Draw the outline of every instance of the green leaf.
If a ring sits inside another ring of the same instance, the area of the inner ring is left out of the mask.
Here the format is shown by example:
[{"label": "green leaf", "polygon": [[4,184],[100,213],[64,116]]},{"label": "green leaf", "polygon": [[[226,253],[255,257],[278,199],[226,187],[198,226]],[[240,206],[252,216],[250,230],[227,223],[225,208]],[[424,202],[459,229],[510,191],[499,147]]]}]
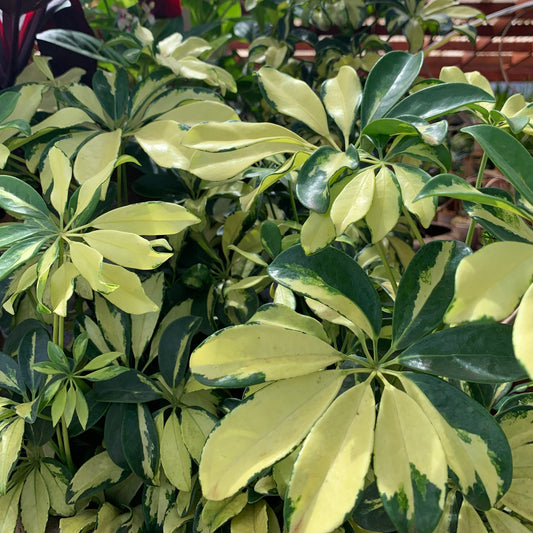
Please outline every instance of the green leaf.
[{"label": "green leaf", "polygon": [[19,515],[19,502],[23,484],[21,481],[12,488],[4,495],[0,495],[0,530],[6,533],[14,533]]},{"label": "green leaf", "polygon": [[362,130],[373,120],[384,117],[406,92],[417,77],[423,62],[423,54],[412,55],[399,51],[394,51],[386,54],[376,63],[370,72],[364,87],[361,105],[361,124]]},{"label": "green leaf", "polygon": [[0,386],[7,389],[22,395],[25,388],[23,376],[19,367],[19,366],[13,358],[1,352],[0,353]]},{"label": "green leaf", "polygon": [[455,273],[459,262],[471,253],[470,249],[465,245],[457,241],[432,241],[418,251],[407,267],[398,287],[393,316],[393,337],[396,347],[403,348],[407,346],[417,339],[433,330],[442,323],[444,314],[453,297]]},{"label": "green leaf", "polygon": [[487,530],[480,516],[474,507],[467,502],[469,501],[463,501],[458,517],[458,522],[457,533],[487,533]]},{"label": "green leaf", "polygon": [[204,496],[211,500],[221,500],[234,494],[243,487],[255,476],[271,465],[285,456],[301,442],[313,425],[334,399],[344,379],[344,374],[336,371],[327,371],[279,381],[263,388],[241,405],[226,415],[219,425],[211,434],[206,443],[202,456],[199,473]]},{"label": "green leaf", "polygon": [[533,316],[533,285],[530,285],[523,296],[516,316],[512,333],[512,342],[516,355],[517,360],[521,363],[531,379],[533,375],[533,332],[531,326],[531,320]]},{"label": "green leaf", "polygon": [[247,503],[247,497],[246,493],[241,493],[221,501],[207,501],[204,506],[200,515],[198,523],[198,530],[204,533],[212,533],[229,520],[240,513]]},{"label": "green leaf", "polygon": [[476,86],[465,83],[456,83],[450,82],[430,86],[415,92],[407,97],[391,109],[386,115],[388,117],[400,117],[404,115],[411,115],[430,120],[474,103],[481,102],[494,102],[494,97]]},{"label": "green leaf", "polygon": [[49,212],[46,204],[42,197],[31,186],[19,179],[11,176],[4,175],[0,175],[0,206],[8,212],[21,217],[26,218],[49,219]]},{"label": "green leaf", "polygon": [[383,392],[377,419],[374,452],[374,469],[381,498],[389,516],[400,532],[416,531],[429,533],[433,532],[443,512],[447,478],[447,468],[445,455],[438,435],[429,418],[411,397],[403,392],[388,385]]},{"label": "green leaf", "polygon": [[191,468],[191,458],[183,440],[181,424],[175,412],[172,411],[164,426],[161,439],[161,464],[166,476],[173,485],[180,490],[191,492],[192,487]]},{"label": "green leaf", "polygon": [[121,374],[106,381],[96,383],[94,388],[98,401],[125,403],[140,403],[155,400],[161,398],[161,392],[148,377],[132,368]]},{"label": "green leaf", "polygon": [[130,468],[135,474],[149,482],[154,480],[156,474],[159,461],[159,442],[155,425],[150,411],[146,405],[141,403],[129,403],[125,406],[121,432],[122,447],[125,458]]},{"label": "green leaf", "polygon": [[355,260],[335,248],[330,247],[311,256],[306,256],[302,248],[298,246],[294,246],[280,254],[271,264],[268,269],[269,275],[277,282],[296,292],[313,299],[327,306],[340,314],[362,329],[371,337],[377,337],[381,327],[381,308],[378,295],[368,277]]},{"label": "green leaf", "polygon": [[202,451],[208,436],[216,425],[217,419],[207,412],[202,409],[194,408],[182,408],[181,413],[181,430],[184,443],[191,457],[199,464]]},{"label": "green leaf", "polygon": [[164,331],[159,342],[158,353],[158,359],[160,372],[164,379],[170,387],[175,387],[184,379],[189,360],[189,352],[192,339],[200,327],[202,321],[201,317],[187,316],[178,319],[169,324]]},{"label": "green leaf", "polygon": [[22,524],[26,533],[43,533],[48,521],[50,502],[46,484],[41,474],[37,468],[34,468],[27,477],[22,490],[20,502]]},{"label": "green leaf", "polygon": [[479,324],[468,324],[439,331],[423,338],[406,349],[399,357],[399,362],[412,369],[443,377],[454,378],[465,381],[487,383],[502,383],[516,381],[526,378],[527,374],[514,356],[512,340],[512,326],[498,323],[483,323]]},{"label": "green leaf", "polygon": [[88,497],[114,485],[125,479],[130,473],[116,465],[111,459],[106,451],[104,451],[91,458],[80,467],[75,474],[67,489],[67,503],[74,503],[82,498]]},{"label": "green leaf", "polygon": [[333,119],[343,135],[345,148],[349,146],[349,139],[354,126],[358,109],[361,101],[362,93],[362,89],[358,74],[353,68],[347,65],[342,65],[336,76],[325,81],[321,87],[321,97],[327,112]]},{"label": "green leaf", "polygon": [[[531,175],[531,168],[533,164],[533,159],[529,152],[520,142],[507,132],[496,127],[488,125],[477,125],[468,127],[461,130],[472,135],[496,166],[509,180],[513,185],[528,202],[533,203],[533,178]],[[512,153],[512,158],[507,155]]]},{"label": "green leaf", "polygon": [[307,255],[313,254],[328,247],[335,239],[336,235],[336,229],[328,213],[321,214],[312,210],[302,226],[300,237],[301,245]]},{"label": "green leaf", "polygon": [[329,210],[330,198],[329,187],[338,176],[347,169],[354,170],[358,167],[359,161],[358,153],[353,147],[346,152],[340,152],[329,146],[322,146],[315,151],[305,162],[302,166],[298,174],[298,178],[296,184],[296,193],[301,203],[310,209],[318,213],[325,213]]},{"label": "green leaf", "polygon": [[47,331],[42,329],[37,329],[27,333],[23,338],[18,351],[18,361],[21,375],[26,386],[34,396],[37,391],[42,381],[43,376],[33,369],[33,365],[38,362],[47,361],[47,344],[50,339]]},{"label": "green leaf", "polygon": [[341,354],[325,342],[314,336],[298,331],[268,324],[255,324],[251,323],[227,328],[219,331],[208,338],[192,353],[190,362],[191,370],[198,381],[213,386],[235,387],[308,374],[324,368],[341,360]]},{"label": "green leaf", "polygon": [[112,75],[105,76],[102,70],[97,70],[92,80],[92,87],[102,106],[111,119],[115,123],[121,119],[126,109],[129,97],[129,83],[127,71],[124,69],[119,69]]},{"label": "green leaf", "polygon": [[529,528],[516,518],[498,509],[492,509],[484,513],[494,533],[528,533],[532,530]]},{"label": "green leaf", "polygon": [[162,474],[158,486],[144,485],[142,506],[146,527],[153,531],[163,531],[163,524],[171,506],[172,501],[176,495],[176,490]]},{"label": "green leaf", "polygon": [[0,122],[4,122],[12,113],[15,110],[16,104],[20,96],[18,92],[14,91],[4,91],[0,96]]},{"label": "green leaf", "polygon": [[407,393],[417,402],[436,429],[445,452],[448,465],[452,472],[452,478],[468,501],[478,509],[487,510],[506,492],[510,485],[512,477],[512,462],[511,451],[505,435],[498,424],[488,411],[477,402],[456,388],[442,380],[425,374],[403,373],[399,377]]},{"label": "green leaf", "polygon": [[267,512],[267,503],[262,499],[261,501],[246,506],[231,522],[231,533],[269,533],[269,518]]},{"label": "green leaf", "polygon": [[0,248],[5,248],[15,243],[16,242],[32,236],[42,231],[42,227],[26,220],[24,223],[4,223],[0,225]]},{"label": "green leaf", "polygon": [[517,306],[520,298],[529,287],[533,274],[533,245],[517,242],[496,242],[484,247],[462,260],[456,272],[455,291],[455,296],[445,316],[445,322],[450,323],[478,320],[502,320],[511,314]]},{"label": "green leaf", "polygon": [[278,112],[289,116],[304,123],[321,136],[329,138],[329,131],[327,117],[323,106],[319,98],[305,82],[293,78],[266,65],[258,71],[259,86],[264,97],[268,104]]},{"label": "green leaf", "polygon": [[66,503],[66,491],[71,478],[71,474],[66,467],[54,459],[44,458],[40,464],[40,472],[45,483],[50,500],[50,506],[53,511],[63,516],[69,516],[75,513],[74,505]]},{"label": "green leaf", "polygon": [[261,224],[261,242],[265,250],[270,256],[273,260],[281,251],[282,245],[282,238],[280,230],[277,224],[271,220],[267,220]]},{"label": "green leaf", "polygon": [[342,524],[349,513],[363,488],[370,463],[374,444],[375,404],[373,391],[368,382],[352,388],[338,397],[315,424],[304,442],[293,470],[285,500],[285,517],[290,532],[310,530],[314,524],[320,524],[320,531],[331,531]]},{"label": "green leaf", "polygon": [[16,417],[5,426],[2,429],[0,433],[0,495],[5,495],[7,490],[8,482],[10,474],[18,459],[22,443],[22,439],[25,427],[25,423],[22,418]]}]

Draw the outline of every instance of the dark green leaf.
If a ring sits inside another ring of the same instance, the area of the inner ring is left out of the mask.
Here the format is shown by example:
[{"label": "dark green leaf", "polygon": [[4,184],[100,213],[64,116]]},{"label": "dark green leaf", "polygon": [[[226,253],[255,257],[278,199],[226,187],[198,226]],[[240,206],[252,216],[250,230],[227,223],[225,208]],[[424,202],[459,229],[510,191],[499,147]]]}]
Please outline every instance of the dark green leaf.
[{"label": "dark green leaf", "polygon": [[406,136],[398,139],[391,147],[386,156],[386,161],[392,161],[399,157],[410,156],[416,159],[423,161],[431,162],[445,172],[449,170],[451,166],[451,156],[449,150],[443,145],[437,145],[433,146],[423,143],[419,137]]},{"label": "dark green leaf", "polygon": [[461,259],[472,252],[465,244],[458,241],[432,241],[418,251],[409,264],[400,282],[395,303],[393,318],[393,337],[395,344],[398,348],[406,347],[415,340],[430,332],[442,323],[444,314],[454,295],[454,288],[455,272]]},{"label": "dark green leaf", "polygon": [[4,353],[0,352],[0,386],[16,392],[22,394],[24,390],[24,382],[22,374],[16,361]]},{"label": "dark green leaf", "polygon": [[122,440],[122,425],[126,415],[128,404],[122,403],[115,403],[110,405],[106,415],[104,427],[104,440],[106,445],[106,449],[113,462],[125,470],[130,470],[130,468],[123,449]]},{"label": "dark green leaf", "polygon": [[527,378],[527,373],[514,356],[512,341],[512,326],[498,323],[480,323],[462,325],[437,332],[427,336],[409,347],[400,355],[399,360],[402,364],[412,369],[421,371],[438,376],[483,383],[502,383],[510,381],[515,381]]},{"label": "dark green leaf", "polygon": [[9,212],[22,217],[45,219],[49,219],[49,212],[46,203],[36,190],[20,179],[10,176],[4,175],[0,175],[0,207]]},{"label": "dark green leaf", "polygon": [[416,127],[410,123],[396,118],[381,118],[371,122],[363,129],[361,133],[370,137],[373,138],[377,136],[384,136],[391,137],[395,135],[418,135],[419,133]]},{"label": "dark green leaf", "polygon": [[33,370],[32,365],[39,362],[43,362],[48,360],[47,353],[47,345],[50,339],[48,332],[42,329],[37,329],[26,335],[21,342],[18,354],[18,360],[22,376],[26,385],[33,395],[35,394],[44,378],[43,374]]},{"label": "dark green leaf", "polygon": [[188,366],[190,346],[192,339],[198,330],[202,322],[201,318],[193,316],[185,316],[174,321],[169,324],[164,331],[159,342],[158,355],[159,368],[162,376],[170,387],[176,387],[184,378]]},{"label": "dark green leaf", "polygon": [[367,530],[374,531],[378,531],[384,533],[390,533],[396,531],[396,527],[392,522],[386,512],[384,507],[375,480],[364,489],[361,495],[360,502],[356,505],[352,515],[354,520],[358,526]]},{"label": "dark green leaf", "polygon": [[161,392],[148,377],[134,369],[130,369],[120,375],[106,381],[96,383],[94,387],[97,399],[105,402],[132,403],[147,402],[161,398]]},{"label": "dark green leaf", "polygon": [[9,246],[16,242],[31,236],[42,231],[42,227],[37,226],[24,223],[8,223],[0,226],[0,248],[4,248]]},{"label": "dark green leaf", "polygon": [[20,96],[19,92],[11,91],[7,91],[0,94],[0,122],[5,121],[14,110],[17,102]]},{"label": "dark green leaf", "polygon": [[423,54],[411,55],[401,51],[394,51],[386,54],[376,63],[370,72],[364,87],[361,105],[361,126],[363,130],[371,121],[384,117],[406,92],[417,77],[423,62]]},{"label": "dark green leaf", "polygon": [[10,274],[35,256],[48,239],[40,237],[29,237],[22,240],[13,245],[0,256],[0,280],[5,278]]},{"label": "dark green leaf", "polygon": [[282,239],[281,233],[276,223],[270,220],[268,220],[262,223],[260,237],[261,235],[261,241],[265,250],[273,260],[281,251]]}]

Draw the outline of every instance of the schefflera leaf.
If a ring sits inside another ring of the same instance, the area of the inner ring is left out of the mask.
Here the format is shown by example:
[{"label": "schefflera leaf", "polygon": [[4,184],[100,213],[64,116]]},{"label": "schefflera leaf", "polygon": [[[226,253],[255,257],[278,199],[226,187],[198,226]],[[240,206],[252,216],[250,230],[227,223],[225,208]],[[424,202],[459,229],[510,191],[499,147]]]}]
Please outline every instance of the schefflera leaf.
[{"label": "schefflera leaf", "polygon": [[313,427],[304,442],[293,469],[285,502],[285,515],[290,533],[304,531],[308,533],[326,533],[341,525],[353,507],[363,488],[370,463],[374,444],[375,400],[370,384],[366,382],[349,389],[335,400]]},{"label": "schefflera leaf", "polygon": [[377,337],[381,328],[381,307],[378,294],[368,277],[356,261],[336,248],[330,247],[308,257],[300,246],[294,246],[278,255],[268,268],[269,275],[277,282],[295,292],[317,301],[345,317],[371,337]]},{"label": "schefflera leaf", "polygon": [[196,379],[202,383],[213,386],[236,387],[299,376],[317,371],[342,360],[342,355],[327,343],[313,335],[291,329],[287,329],[276,325],[253,323],[226,328],[209,337],[191,354],[190,367]]},{"label": "schefflera leaf", "polygon": [[437,525],[444,508],[447,477],[447,466],[442,444],[436,431],[428,417],[416,402],[404,392],[388,385],[384,389],[377,418],[374,451],[374,470],[380,495],[388,515],[401,533],[416,531],[420,533],[432,533]]},{"label": "schefflera leaf", "polygon": [[203,495],[210,500],[222,500],[234,494],[262,471],[287,455],[304,439],[315,422],[333,401],[341,386],[345,376],[344,372],[332,370],[278,381],[261,389],[239,406],[226,415],[208,438],[200,461],[199,474]]},{"label": "schefflera leaf", "polygon": [[495,419],[478,403],[461,391],[442,380],[431,376],[406,372],[398,375],[407,394],[417,403],[428,418],[438,434],[446,456],[446,460],[454,480],[467,500],[478,509],[489,510],[509,488],[512,478],[512,459],[510,447],[505,435]]}]

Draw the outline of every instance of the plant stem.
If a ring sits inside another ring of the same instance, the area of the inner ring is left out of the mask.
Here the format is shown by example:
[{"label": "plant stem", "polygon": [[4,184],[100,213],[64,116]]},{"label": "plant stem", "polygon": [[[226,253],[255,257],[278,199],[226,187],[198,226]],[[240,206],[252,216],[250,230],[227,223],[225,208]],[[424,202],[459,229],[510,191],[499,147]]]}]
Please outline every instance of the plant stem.
[{"label": "plant stem", "polygon": [[418,227],[416,223],[407,209],[402,205],[402,211],[407,221],[409,226],[415,237],[419,243],[421,249],[425,244],[425,243]]},{"label": "plant stem", "polygon": [[396,296],[397,288],[396,281],[394,277],[393,272],[389,264],[387,259],[385,250],[382,241],[375,244],[376,245],[380,258],[385,269],[390,282],[392,287],[393,295]]},{"label": "plant stem", "polygon": [[62,446],[67,465],[67,466],[71,472],[75,471],[71,453],[68,432],[68,428],[66,423],[64,417],[61,418],[62,440]]},{"label": "plant stem", "polygon": [[292,207],[294,220],[298,223],[299,223],[298,213],[297,210],[292,183],[293,182],[289,180],[289,190],[291,206]]},{"label": "plant stem", "polygon": [[[488,158],[486,153],[484,152],[481,160],[476,181],[475,188],[477,189],[481,186],[484,173]],[[471,220],[467,235],[465,240],[465,244],[470,247],[472,243],[473,238],[476,224],[476,220]]]}]

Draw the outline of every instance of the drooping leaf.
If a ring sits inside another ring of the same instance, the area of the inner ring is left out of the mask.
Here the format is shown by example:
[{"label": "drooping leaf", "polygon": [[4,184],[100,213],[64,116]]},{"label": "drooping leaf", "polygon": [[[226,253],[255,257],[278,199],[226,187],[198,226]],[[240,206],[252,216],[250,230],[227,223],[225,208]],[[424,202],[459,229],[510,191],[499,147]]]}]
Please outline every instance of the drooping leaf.
[{"label": "drooping leaf", "polygon": [[240,386],[299,376],[317,371],[341,360],[341,354],[327,343],[316,337],[296,330],[268,324],[256,324],[252,323],[227,328],[219,331],[207,339],[192,353],[190,363],[191,369],[196,379],[205,384],[229,387]]},{"label": "drooping leaf", "polygon": [[344,393],[335,400],[315,425],[304,442],[294,467],[285,501],[285,516],[290,532],[305,531],[330,531],[342,524],[362,490],[371,459],[374,441],[375,403],[372,389],[368,383],[363,383]]},{"label": "drooping leaf", "polygon": [[51,509],[62,516],[69,516],[75,513],[74,505],[66,503],[66,491],[69,483],[72,476],[66,467],[54,459],[45,458],[41,461],[40,472],[45,483],[49,497]]},{"label": "drooping leaf", "polygon": [[[301,442],[317,419],[321,415],[334,399],[344,378],[343,374],[336,371],[327,371],[278,381],[261,389],[252,397],[228,414],[211,434],[206,443],[200,464],[200,479],[205,497],[211,500],[221,500],[234,494],[254,477],[266,468],[285,456]],[[242,433],[242,428],[246,428],[246,434]]]},{"label": "drooping leaf", "polygon": [[24,419],[16,417],[0,430],[0,495],[5,495],[7,488],[10,474],[18,459],[21,447],[25,424]]},{"label": "drooping leaf", "polygon": [[341,251],[331,247],[308,257],[300,246],[294,246],[280,254],[271,264],[268,269],[269,275],[276,281],[294,291],[326,305],[343,316],[362,329],[370,336],[376,336],[380,330],[381,324],[381,312],[378,295],[368,277],[355,261]]},{"label": "drooping leaf", "polygon": [[467,501],[463,501],[458,518],[458,522],[457,533],[487,533],[487,530],[480,516],[474,507]]},{"label": "drooping leaf", "polygon": [[41,196],[30,185],[15,177],[6,175],[0,175],[0,206],[6,211],[25,218],[47,219],[49,216],[49,212],[45,202]]},{"label": "drooping leaf", "polygon": [[442,323],[444,314],[453,297],[455,272],[460,261],[471,253],[467,246],[457,241],[432,241],[418,251],[407,267],[398,287],[393,317],[393,337],[397,348],[404,348],[418,338],[431,331]]},{"label": "drooping leaf", "polygon": [[94,388],[98,400],[108,402],[131,403],[140,403],[155,400],[161,398],[161,391],[154,385],[152,381],[143,374],[133,369],[130,369],[114,378],[104,381],[95,384]]}]

